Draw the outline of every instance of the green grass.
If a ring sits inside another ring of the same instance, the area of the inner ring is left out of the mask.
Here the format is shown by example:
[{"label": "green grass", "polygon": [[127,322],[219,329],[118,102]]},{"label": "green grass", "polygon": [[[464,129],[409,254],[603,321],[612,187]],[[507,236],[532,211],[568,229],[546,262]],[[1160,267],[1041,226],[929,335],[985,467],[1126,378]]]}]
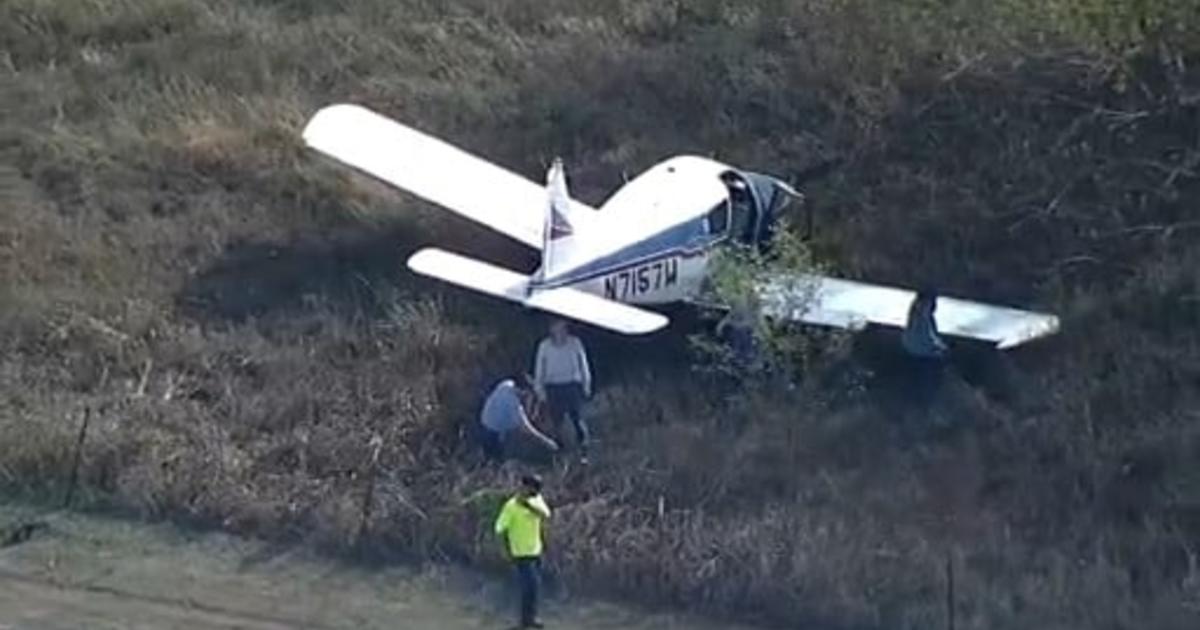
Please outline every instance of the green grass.
[{"label": "green grass", "polygon": [[[956,567],[959,627],[1194,627],[1197,615],[1200,490],[1193,467],[1200,445],[1195,415],[1200,374],[1194,210],[1199,152],[1197,26],[1190,3],[831,1],[552,2],[527,0],[306,2],[12,0],[0,7],[0,184],[0,484],[36,490],[60,485],[83,407],[95,410],[81,472],[87,488],[154,516],[189,518],[249,534],[300,537],[339,549],[382,549],[495,566],[485,502],[509,477],[467,465],[462,438],[488,380],[527,362],[539,324],[503,305],[416,280],[401,270],[406,252],[428,241],[517,265],[531,263],[512,245],[303,151],[298,130],[320,105],[359,101],[534,177],[561,153],[581,197],[597,202],[628,176],[673,153],[698,152],[787,177],[829,156],[847,160],[841,172],[809,187],[824,262],[842,274],[909,285],[935,282],[955,294],[1053,310],[1065,319],[1062,335],[996,362],[1009,386],[963,387],[971,429],[907,450],[891,435],[894,401],[877,379],[859,388],[865,358],[834,346],[797,393],[767,393],[726,405],[711,395],[712,382],[694,374],[677,338],[660,347],[591,336],[603,385],[597,411],[604,452],[590,474],[550,472],[551,496],[559,506],[551,563],[579,588],[788,625],[927,628],[943,623],[946,558]],[[381,444],[375,501],[364,531],[362,503],[374,444]]]}]

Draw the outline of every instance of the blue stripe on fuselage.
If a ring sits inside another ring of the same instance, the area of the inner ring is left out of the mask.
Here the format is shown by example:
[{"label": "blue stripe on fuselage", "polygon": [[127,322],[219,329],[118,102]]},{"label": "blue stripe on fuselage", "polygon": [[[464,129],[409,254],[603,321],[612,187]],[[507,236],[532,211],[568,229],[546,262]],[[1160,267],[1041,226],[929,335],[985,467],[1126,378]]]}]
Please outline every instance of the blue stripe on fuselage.
[{"label": "blue stripe on fuselage", "polygon": [[706,232],[705,219],[701,217],[673,226],[642,240],[558,276],[539,283],[539,288],[554,288],[584,282],[634,266],[676,255],[690,256],[702,252],[723,239],[724,235],[711,235]]}]

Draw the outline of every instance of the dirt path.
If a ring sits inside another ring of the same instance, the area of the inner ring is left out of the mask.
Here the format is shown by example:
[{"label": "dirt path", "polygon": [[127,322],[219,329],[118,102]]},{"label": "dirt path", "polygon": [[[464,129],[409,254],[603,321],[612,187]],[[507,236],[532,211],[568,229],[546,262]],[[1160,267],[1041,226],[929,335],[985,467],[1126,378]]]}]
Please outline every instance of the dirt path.
[{"label": "dirt path", "polygon": [[83,628],[82,621],[87,619],[89,628],[180,628],[277,630],[302,626],[304,622],[197,608],[189,603],[140,597],[136,595],[103,589],[62,587],[49,582],[33,580],[17,575],[2,575],[0,579],[0,613],[5,619],[0,628]]},{"label": "dirt path", "polygon": [[[0,549],[0,630],[34,629],[275,630],[298,628],[371,630],[436,628],[446,630],[508,628],[511,615],[506,584],[454,569],[417,573],[403,568],[372,571],[324,561],[301,549],[283,550],[218,534],[189,534],[167,526],[153,526],[78,515],[58,514],[43,518],[49,526],[21,544]],[[720,626],[680,617],[648,614],[619,606],[575,600],[550,602],[545,615],[550,627],[574,630],[627,629],[714,629]],[[31,518],[33,512],[21,507],[0,505],[0,527]]]}]

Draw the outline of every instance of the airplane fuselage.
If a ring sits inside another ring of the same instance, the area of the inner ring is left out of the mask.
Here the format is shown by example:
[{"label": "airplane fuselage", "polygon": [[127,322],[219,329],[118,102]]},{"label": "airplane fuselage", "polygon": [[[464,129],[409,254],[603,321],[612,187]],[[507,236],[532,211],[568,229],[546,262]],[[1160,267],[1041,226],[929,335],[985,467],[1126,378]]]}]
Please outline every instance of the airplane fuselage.
[{"label": "airplane fuselage", "polygon": [[[606,299],[631,304],[651,305],[695,301],[703,290],[712,256],[717,248],[731,244],[757,246],[769,239],[776,215],[786,201],[782,192],[796,195],[777,179],[745,172],[707,158],[684,156],[663,161],[622,187],[599,209],[597,221],[572,249],[579,261],[542,282],[544,287],[568,286]],[[643,235],[635,240],[628,239],[629,234]]]}]

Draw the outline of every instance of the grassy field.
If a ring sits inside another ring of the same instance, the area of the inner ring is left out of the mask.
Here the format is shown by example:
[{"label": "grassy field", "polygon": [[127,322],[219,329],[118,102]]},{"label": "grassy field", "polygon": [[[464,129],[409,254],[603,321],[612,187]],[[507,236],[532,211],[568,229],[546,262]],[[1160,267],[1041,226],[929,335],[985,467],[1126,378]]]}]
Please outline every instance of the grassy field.
[{"label": "grassy field", "polygon": [[489,379],[526,363],[542,324],[508,307],[414,279],[401,265],[413,247],[433,242],[517,266],[535,262],[513,245],[303,151],[298,130],[316,108],[335,101],[361,102],[536,178],[553,155],[563,155],[580,198],[596,203],[628,176],[673,153],[696,152],[788,177],[823,159],[843,158],[844,168],[810,187],[819,253],[840,274],[908,285],[936,283],[950,293],[1055,311],[1064,318],[1063,335],[985,366],[963,389],[962,430],[908,447],[894,436],[895,400],[885,362],[847,344],[830,344],[798,389],[720,400],[678,334],[641,342],[588,333],[598,363],[600,456],[590,473],[563,467],[548,472],[557,518],[551,563],[576,588],[787,626],[926,628],[944,623],[946,566],[954,568],[958,628],[1194,628],[1200,618],[1200,362],[1197,195],[1200,186],[1200,36],[1194,2],[833,0],[678,1],[423,0],[7,0],[0,8],[0,485],[30,492],[60,491],[85,410],[89,425],[80,474],[85,499],[247,534],[304,540],[336,550],[497,566],[486,522],[510,475],[471,466],[462,437]]}]

